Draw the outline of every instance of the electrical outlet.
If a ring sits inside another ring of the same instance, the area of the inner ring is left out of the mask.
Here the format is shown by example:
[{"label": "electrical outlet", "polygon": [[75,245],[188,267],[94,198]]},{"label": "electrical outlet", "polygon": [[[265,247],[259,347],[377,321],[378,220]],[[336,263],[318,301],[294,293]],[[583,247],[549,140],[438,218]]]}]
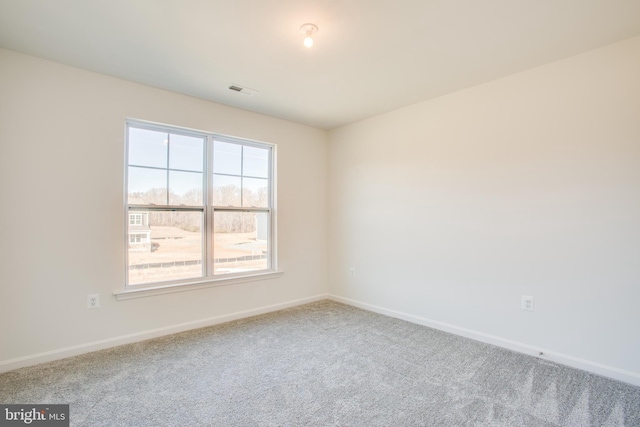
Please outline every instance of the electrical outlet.
[{"label": "electrical outlet", "polygon": [[521,309],[523,310],[530,311],[534,311],[534,297],[530,296],[522,295],[521,298]]},{"label": "electrical outlet", "polygon": [[87,307],[88,309],[99,308],[100,306],[100,294],[90,294],[88,295],[87,296]]},{"label": "electrical outlet", "polygon": [[349,277],[351,278],[355,278],[356,276],[355,268],[351,267],[349,270]]}]

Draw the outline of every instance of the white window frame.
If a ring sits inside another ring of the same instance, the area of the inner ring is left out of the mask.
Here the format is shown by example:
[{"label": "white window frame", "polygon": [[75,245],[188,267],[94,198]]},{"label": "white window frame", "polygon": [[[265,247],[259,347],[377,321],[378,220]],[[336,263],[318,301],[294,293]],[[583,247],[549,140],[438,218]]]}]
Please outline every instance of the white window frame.
[{"label": "white window frame", "polygon": [[[181,128],[173,126],[136,120],[126,120],[125,127],[124,198],[125,225],[124,229],[125,239],[125,275],[124,286],[113,294],[120,300],[155,295],[187,290],[275,278],[283,274],[277,270],[276,231],[276,148],[275,144],[249,140],[212,133]],[[130,127],[196,137],[201,137],[205,139],[203,175],[203,206],[139,205],[128,203],[128,171],[129,167],[128,152],[128,131]],[[130,215],[137,212],[168,211],[193,211],[202,212],[203,218],[202,236],[203,276],[196,278],[139,284],[128,284],[129,261],[128,256]],[[268,204],[267,208],[246,207],[214,206],[210,203],[213,199],[213,141],[218,141],[246,146],[256,147],[269,150],[269,189]],[[215,212],[268,212],[268,256],[266,269],[253,271],[214,275],[213,236],[213,217]]]}]

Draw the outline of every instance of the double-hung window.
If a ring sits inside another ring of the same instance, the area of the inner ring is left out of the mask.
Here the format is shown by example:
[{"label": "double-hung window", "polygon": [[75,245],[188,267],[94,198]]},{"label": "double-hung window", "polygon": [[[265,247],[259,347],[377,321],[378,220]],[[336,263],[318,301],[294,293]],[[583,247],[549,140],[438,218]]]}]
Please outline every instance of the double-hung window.
[{"label": "double-hung window", "polygon": [[132,225],[142,225],[142,214],[130,214],[129,217],[129,224]]},{"label": "double-hung window", "polygon": [[274,251],[274,212],[273,145],[225,137],[166,126],[130,121],[126,125],[126,196],[127,236],[126,286],[132,288],[188,284],[273,272],[275,268]]}]

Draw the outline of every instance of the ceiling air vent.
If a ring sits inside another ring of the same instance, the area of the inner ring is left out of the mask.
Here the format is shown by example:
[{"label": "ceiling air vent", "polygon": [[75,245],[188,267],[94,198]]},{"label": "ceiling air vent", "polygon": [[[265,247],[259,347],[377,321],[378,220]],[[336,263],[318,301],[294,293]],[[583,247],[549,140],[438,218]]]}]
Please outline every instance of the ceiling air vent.
[{"label": "ceiling air vent", "polygon": [[251,96],[255,95],[258,91],[253,89],[234,84],[231,84],[228,88],[233,91],[240,93],[244,95]]}]

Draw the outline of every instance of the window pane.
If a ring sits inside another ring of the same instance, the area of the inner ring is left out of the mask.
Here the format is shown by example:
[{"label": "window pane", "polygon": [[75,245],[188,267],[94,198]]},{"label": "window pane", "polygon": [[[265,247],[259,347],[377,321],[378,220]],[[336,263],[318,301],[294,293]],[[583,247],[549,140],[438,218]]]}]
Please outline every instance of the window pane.
[{"label": "window pane", "polygon": [[242,171],[241,167],[242,153],[242,147],[241,145],[215,141],[214,146],[213,173],[224,174],[241,175]]},{"label": "window pane", "polygon": [[269,167],[268,158],[269,150],[265,149],[248,146],[245,146],[243,150],[243,176],[250,176],[254,177],[267,178]]},{"label": "window pane", "polygon": [[214,275],[218,275],[269,269],[268,245],[268,213],[242,212],[222,212],[218,211],[214,213],[213,262]]},{"label": "window pane", "polygon": [[203,172],[203,165],[204,157],[203,152],[204,142],[203,138],[199,138],[173,134],[170,134],[169,153],[169,169],[176,169],[196,171]]},{"label": "window pane", "polygon": [[243,207],[268,207],[268,179],[244,178],[242,179],[243,187]]},{"label": "window pane", "polygon": [[162,170],[134,167],[128,167],[128,203],[133,204],[154,204],[165,205],[167,202],[167,174],[166,170]]},{"label": "window pane", "polygon": [[169,204],[174,205],[181,205],[198,206],[203,204],[202,173],[194,172],[187,172],[169,171]]},{"label": "window pane", "polygon": [[168,137],[168,133],[135,128],[129,127],[128,151],[128,160],[130,165],[148,166],[166,168],[167,166],[167,157]]},{"label": "window pane", "polygon": [[199,212],[176,212],[150,211],[141,213],[148,216],[148,225],[136,226],[129,226],[128,231],[129,236],[136,235],[129,238],[128,259],[128,283],[132,285],[147,283],[203,277],[202,227],[203,214]]},{"label": "window pane", "polygon": [[241,178],[237,177],[222,175],[213,175],[213,206],[228,206],[241,207]]}]

